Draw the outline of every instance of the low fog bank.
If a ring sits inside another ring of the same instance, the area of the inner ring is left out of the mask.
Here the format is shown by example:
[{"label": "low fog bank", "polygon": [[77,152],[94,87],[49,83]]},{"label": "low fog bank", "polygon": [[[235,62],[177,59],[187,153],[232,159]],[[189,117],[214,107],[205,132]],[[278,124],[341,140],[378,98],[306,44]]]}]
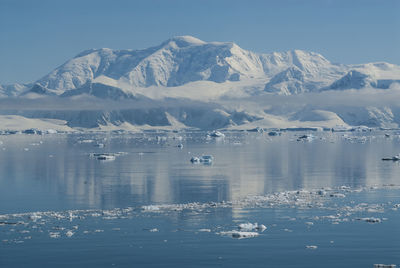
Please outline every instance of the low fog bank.
[{"label": "low fog bank", "polygon": [[69,127],[93,128],[111,125],[122,128],[124,124],[135,126],[210,129],[243,127],[244,129],[256,126],[265,127],[284,127],[292,125],[301,126],[321,126],[328,127],[338,125],[363,125],[371,127],[392,127],[396,128],[400,126],[400,85],[397,84],[386,90],[371,89],[336,91],[326,91],[318,93],[307,93],[296,95],[286,96],[266,94],[244,98],[224,98],[218,99],[213,102],[204,102],[187,99],[176,99],[168,98],[161,100],[153,100],[145,97],[126,100],[115,100],[101,99],[86,95],[66,98],[43,96],[35,98],[8,98],[0,99],[0,115],[16,115],[28,118],[41,118],[65,120]]}]

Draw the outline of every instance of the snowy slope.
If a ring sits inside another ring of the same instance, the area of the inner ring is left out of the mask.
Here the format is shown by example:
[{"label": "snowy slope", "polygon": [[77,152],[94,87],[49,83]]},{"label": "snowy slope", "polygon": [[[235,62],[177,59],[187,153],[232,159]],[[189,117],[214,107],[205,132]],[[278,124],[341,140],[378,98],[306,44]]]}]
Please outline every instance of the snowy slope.
[{"label": "snowy slope", "polygon": [[1,85],[0,86],[0,97],[14,97],[19,95],[32,87],[32,84],[25,84],[13,83],[15,84]]},{"label": "snowy slope", "polygon": [[[66,91],[77,89],[101,77],[106,80],[113,81],[113,86],[122,88],[125,93],[135,94],[136,89],[154,86],[171,87],[178,87],[192,82],[203,81],[209,81],[217,83],[232,82],[248,79],[264,79],[266,83],[274,76],[273,85],[269,91],[280,93],[285,90],[285,94],[294,94],[308,91],[310,86],[318,87],[327,85],[334,80],[340,78],[346,71],[346,67],[332,64],[322,56],[316,53],[298,50],[278,53],[264,54],[258,54],[243,49],[234,43],[228,42],[205,42],[190,36],[183,36],[170,39],[158,46],[142,50],[126,50],[94,49],[83,52],[56,69],[36,82],[42,86],[58,95],[62,94]],[[283,81],[279,81],[281,73],[285,71],[299,70],[305,77],[304,81],[297,81],[295,77],[283,77]]]}]

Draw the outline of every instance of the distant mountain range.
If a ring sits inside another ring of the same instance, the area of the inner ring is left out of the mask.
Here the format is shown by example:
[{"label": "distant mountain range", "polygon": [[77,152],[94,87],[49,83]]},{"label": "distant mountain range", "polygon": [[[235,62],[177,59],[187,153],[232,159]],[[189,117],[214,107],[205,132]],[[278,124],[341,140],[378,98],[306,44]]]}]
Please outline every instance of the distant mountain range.
[{"label": "distant mountain range", "polygon": [[[396,93],[400,83],[400,66],[384,62],[350,65],[332,63],[317,53],[299,50],[261,54],[245,50],[230,42],[205,42],[190,36],[173,37],[157,46],[141,50],[115,50],[104,48],[84,51],[33,83],[0,86],[0,101],[3,105],[0,110],[0,130],[25,124],[48,126],[50,120],[63,124],[54,127],[60,129],[73,128],[120,129],[141,130],[151,128],[178,129],[186,128],[209,129],[246,129],[260,127],[299,127],[364,125],[372,127],[400,127],[400,105],[392,103],[395,98],[385,97],[391,104],[380,102],[369,104],[370,99],[379,100],[380,96],[362,97],[367,104],[362,104],[358,95],[352,97],[353,103],[343,94],[349,92],[363,93],[372,91]],[[90,98],[90,103],[77,104],[80,100]],[[45,109],[40,103],[53,104]],[[66,101],[71,104],[67,106],[59,106]],[[21,104],[30,103],[21,109]],[[11,101],[18,106],[10,105]]]},{"label": "distant mountain range", "polygon": [[[333,64],[319,54],[300,50],[267,54],[260,54],[245,50],[234,43],[228,42],[205,42],[190,36],[181,36],[169,39],[158,46],[140,50],[115,50],[104,48],[84,51],[32,84],[20,85],[4,85],[0,87],[0,96],[12,96],[25,95],[29,93],[65,96],[88,94],[103,98],[117,99],[134,97],[138,94],[145,95],[147,87],[174,88],[189,86],[194,82],[209,81],[218,84],[246,81],[247,89],[253,80],[255,89],[251,93],[264,93],[288,95],[327,90],[361,89],[367,87],[387,89],[392,83],[400,82],[400,66],[383,62],[354,65]],[[230,93],[225,91],[213,96],[219,97]]]}]

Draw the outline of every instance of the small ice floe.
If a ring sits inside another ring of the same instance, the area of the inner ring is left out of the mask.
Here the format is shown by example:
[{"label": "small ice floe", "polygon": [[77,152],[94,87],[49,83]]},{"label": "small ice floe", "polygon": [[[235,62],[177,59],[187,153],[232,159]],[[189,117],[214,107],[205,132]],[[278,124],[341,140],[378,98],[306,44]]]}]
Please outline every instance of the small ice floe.
[{"label": "small ice floe", "polygon": [[212,131],[209,135],[210,137],[214,137],[219,138],[225,137],[225,134],[221,133],[223,132],[216,131]]},{"label": "small ice floe", "polygon": [[195,156],[190,159],[190,162],[195,163],[211,164],[213,162],[214,158],[212,155],[204,155],[200,157],[197,157]]},{"label": "small ice floe", "polygon": [[312,222],[305,222],[305,224],[309,226],[313,226],[315,224]]},{"label": "small ice floe", "polygon": [[42,218],[43,217],[35,213],[32,213],[28,218],[33,221],[36,221]]},{"label": "small ice floe", "polygon": [[92,143],[96,142],[92,139],[82,139],[84,140],[79,140],[78,143],[83,144],[88,143]]},{"label": "small ice floe", "polygon": [[200,158],[198,157],[192,157],[190,160],[190,162],[195,163],[200,163]]},{"label": "small ice floe", "polygon": [[394,264],[374,264],[374,268],[396,268],[396,265]]},{"label": "small ice floe", "polygon": [[65,235],[68,237],[72,237],[74,234],[75,233],[70,230],[68,230]]},{"label": "small ice floe", "polygon": [[149,205],[145,206],[142,206],[142,210],[150,212],[156,212],[160,211],[160,206],[156,205]]},{"label": "small ice floe", "polygon": [[242,223],[238,225],[239,229],[242,230],[249,231],[256,230],[262,232],[268,228],[265,225],[256,223],[251,223],[247,222],[249,223]]},{"label": "small ice floe", "polygon": [[49,232],[50,239],[51,238],[60,238],[60,232]]},{"label": "small ice floe", "polygon": [[106,146],[102,143],[97,143],[93,146],[100,148],[104,148]]},{"label": "small ice floe", "polygon": [[148,231],[150,232],[156,232],[160,231],[156,228],[153,228]]},{"label": "small ice floe", "polygon": [[315,137],[313,135],[309,134],[304,134],[306,135],[299,136],[297,139],[297,141],[309,141],[307,142],[314,140]]},{"label": "small ice floe", "polygon": [[383,161],[400,161],[400,154],[399,154],[397,155],[396,155],[392,157],[382,158]]},{"label": "small ice floe", "polygon": [[356,220],[360,220],[370,223],[380,223],[383,221],[379,218],[369,217],[365,218],[359,218]]},{"label": "small ice floe", "polygon": [[306,249],[310,249],[314,250],[318,248],[318,246],[314,245],[306,245]]},{"label": "small ice floe", "polygon": [[211,232],[211,229],[200,229],[197,231],[202,232]]},{"label": "small ice floe", "polygon": [[211,155],[203,155],[202,157],[201,155],[200,162],[205,163],[212,163],[214,159],[215,158]]},{"label": "small ice floe", "polygon": [[345,198],[346,196],[344,194],[340,193],[332,193],[331,192],[330,197],[341,198]]},{"label": "small ice floe", "polygon": [[106,161],[112,161],[116,159],[116,158],[115,154],[109,153],[103,153],[101,154],[93,154],[96,159]]},{"label": "small ice floe", "polygon": [[97,229],[93,231],[96,233],[100,233],[105,231],[101,229]]},{"label": "small ice floe", "polygon": [[317,194],[321,196],[324,196],[328,193],[326,191],[321,189],[322,190],[318,190],[317,193]]},{"label": "small ice floe", "polygon": [[181,136],[174,136],[173,139],[174,140],[182,141],[183,139],[183,137]]},{"label": "small ice floe", "polygon": [[238,239],[251,238],[257,237],[260,234],[256,232],[250,232],[240,231],[232,230],[234,231],[229,231],[221,232],[218,234],[225,236],[230,236],[230,237]]}]

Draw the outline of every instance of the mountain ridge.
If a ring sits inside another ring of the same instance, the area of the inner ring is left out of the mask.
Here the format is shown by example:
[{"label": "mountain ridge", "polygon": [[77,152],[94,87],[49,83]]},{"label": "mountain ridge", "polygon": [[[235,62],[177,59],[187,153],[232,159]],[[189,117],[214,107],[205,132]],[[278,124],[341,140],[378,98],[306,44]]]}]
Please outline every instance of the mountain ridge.
[{"label": "mountain ridge", "polygon": [[[206,42],[191,36],[177,36],[169,39],[156,46],[138,50],[128,49],[118,50],[106,48],[84,50],[35,82],[42,88],[42,94],[71,95],[66,91],[79,90],[84,94],[90,92],[80,89],[88,83],[94,83],[97,78],[102,77],[113,83],[112,87],[119,88],[128,95],[134,96],[138,88],[159,87],[177,87],[184,86],[192,82],[203,81],[211,81],[219,84],[227,82],[236,82],[248,79],[264,80],[265,86],[260,92],[264,91],[271,94],[289,95],[333,89],[348,89],[349,84],[341,88],[337,88],[340,79],[347,79],[343,77],[351,71],[381,74],[385,77],[387,73],[395,72],[398,79],[386,79],[386,87],[390,86],[392,80],[400,80],[400,66],[383,62],[353,65],[333,64],[328,60],[318,53],[298,50],[265,54],[252,52],[244,49],[232,42]],[[17,96],[30,89],[19,87],[13,90],[5,90],[4,86],[0,90],[0,94],[4,96]],[[294,72],[303,77],[300,81],[297,77],[285,77],[284,71]],[[365,83],[373,87],[376,83]]]}]

